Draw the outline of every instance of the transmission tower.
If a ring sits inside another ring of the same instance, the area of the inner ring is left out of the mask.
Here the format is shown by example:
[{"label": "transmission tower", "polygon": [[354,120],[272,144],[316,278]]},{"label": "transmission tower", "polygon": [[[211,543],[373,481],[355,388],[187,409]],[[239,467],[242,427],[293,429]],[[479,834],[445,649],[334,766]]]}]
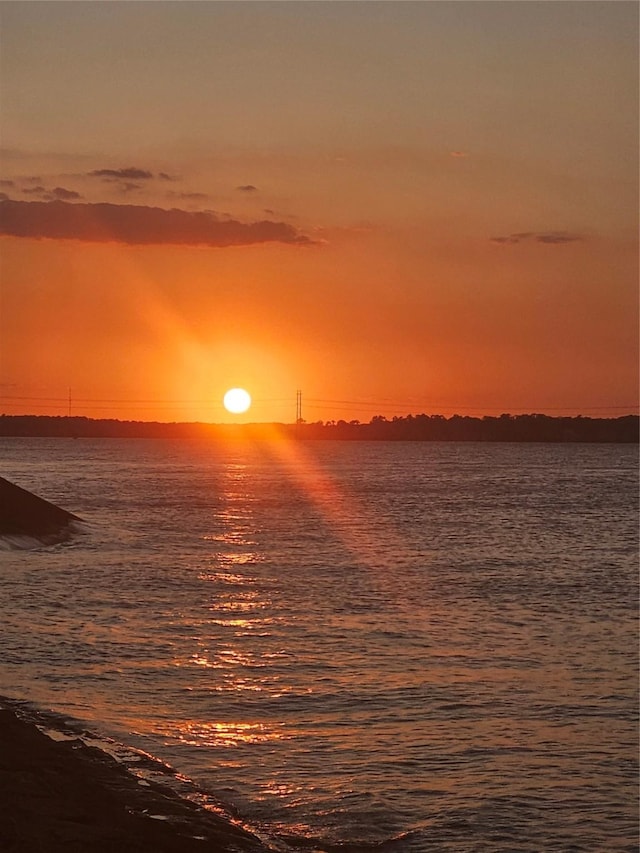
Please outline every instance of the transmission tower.
[{"label": "transmission tower", "polygon": [[296,394],[296,424],[299,424],[303,422],[302,415],[302,391],[297,389]]}]

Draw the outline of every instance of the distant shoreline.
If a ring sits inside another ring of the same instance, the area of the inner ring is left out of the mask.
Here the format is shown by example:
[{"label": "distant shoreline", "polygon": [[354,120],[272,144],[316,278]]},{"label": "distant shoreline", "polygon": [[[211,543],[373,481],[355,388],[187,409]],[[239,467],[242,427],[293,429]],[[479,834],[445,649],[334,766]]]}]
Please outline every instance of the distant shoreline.
[{"label": "distant shoreline", "polygon": [[287,424],[281,423],[250,423],[226,424],[130,421],[81,417],[32,415],[0,415],[0,437],[98,438],[202,438],[224,440],[236,439],[267,440],[278,439],[364,441],[440,441],[566,443],[640,443],[640,416],[628,415],[614,418],[558,417],[535,414],[487,416],[480,418],[456,415],[449,417],[420,414],[389,419],[377,416],[367,423],[341,420],[324,422]]}]

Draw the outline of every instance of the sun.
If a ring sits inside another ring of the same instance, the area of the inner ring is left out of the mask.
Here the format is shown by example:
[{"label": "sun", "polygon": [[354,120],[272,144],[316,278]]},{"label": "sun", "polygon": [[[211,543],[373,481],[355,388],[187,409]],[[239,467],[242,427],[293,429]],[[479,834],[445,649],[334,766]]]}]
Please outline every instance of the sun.
[{"label": "sun", "polygon": [[240,414],[245,412],[251,407],[251,396],[245,389],[239,388],[232,388],[225,393],[223,400],[226,410],[234,414]]}]

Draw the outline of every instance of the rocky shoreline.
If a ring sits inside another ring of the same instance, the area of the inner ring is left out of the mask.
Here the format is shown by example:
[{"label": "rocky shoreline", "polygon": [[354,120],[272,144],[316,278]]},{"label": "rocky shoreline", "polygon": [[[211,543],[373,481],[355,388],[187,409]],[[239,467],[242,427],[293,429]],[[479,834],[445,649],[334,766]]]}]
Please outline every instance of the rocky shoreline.
[{"label": "rocky shoreline", "polygon": [[151,853],[266,853],[269,849],[256,836],[189,800],[182,798],[168,787],[137,778],[108,754],[77,739],[54,740],[9,708],[0,706],[0,849],[10,853]]}]

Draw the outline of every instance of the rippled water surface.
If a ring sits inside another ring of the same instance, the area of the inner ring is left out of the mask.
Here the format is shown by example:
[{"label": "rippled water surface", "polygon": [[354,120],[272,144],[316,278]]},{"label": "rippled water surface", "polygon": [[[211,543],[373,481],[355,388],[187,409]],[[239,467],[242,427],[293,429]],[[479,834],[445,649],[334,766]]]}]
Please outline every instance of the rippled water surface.
[{"label": "rippled water surface", "polygon": [[397,443],[212,443],[193,441],[2,439],[0,475],[82,516],[87,529],[66,545],[0,551],[0,693],[57,710],[167,761],[287,848],[325,851],[348,841],[349,849],[417,853],[448,851],[637,851],[637,654],[638,462],[636,446]]}]

